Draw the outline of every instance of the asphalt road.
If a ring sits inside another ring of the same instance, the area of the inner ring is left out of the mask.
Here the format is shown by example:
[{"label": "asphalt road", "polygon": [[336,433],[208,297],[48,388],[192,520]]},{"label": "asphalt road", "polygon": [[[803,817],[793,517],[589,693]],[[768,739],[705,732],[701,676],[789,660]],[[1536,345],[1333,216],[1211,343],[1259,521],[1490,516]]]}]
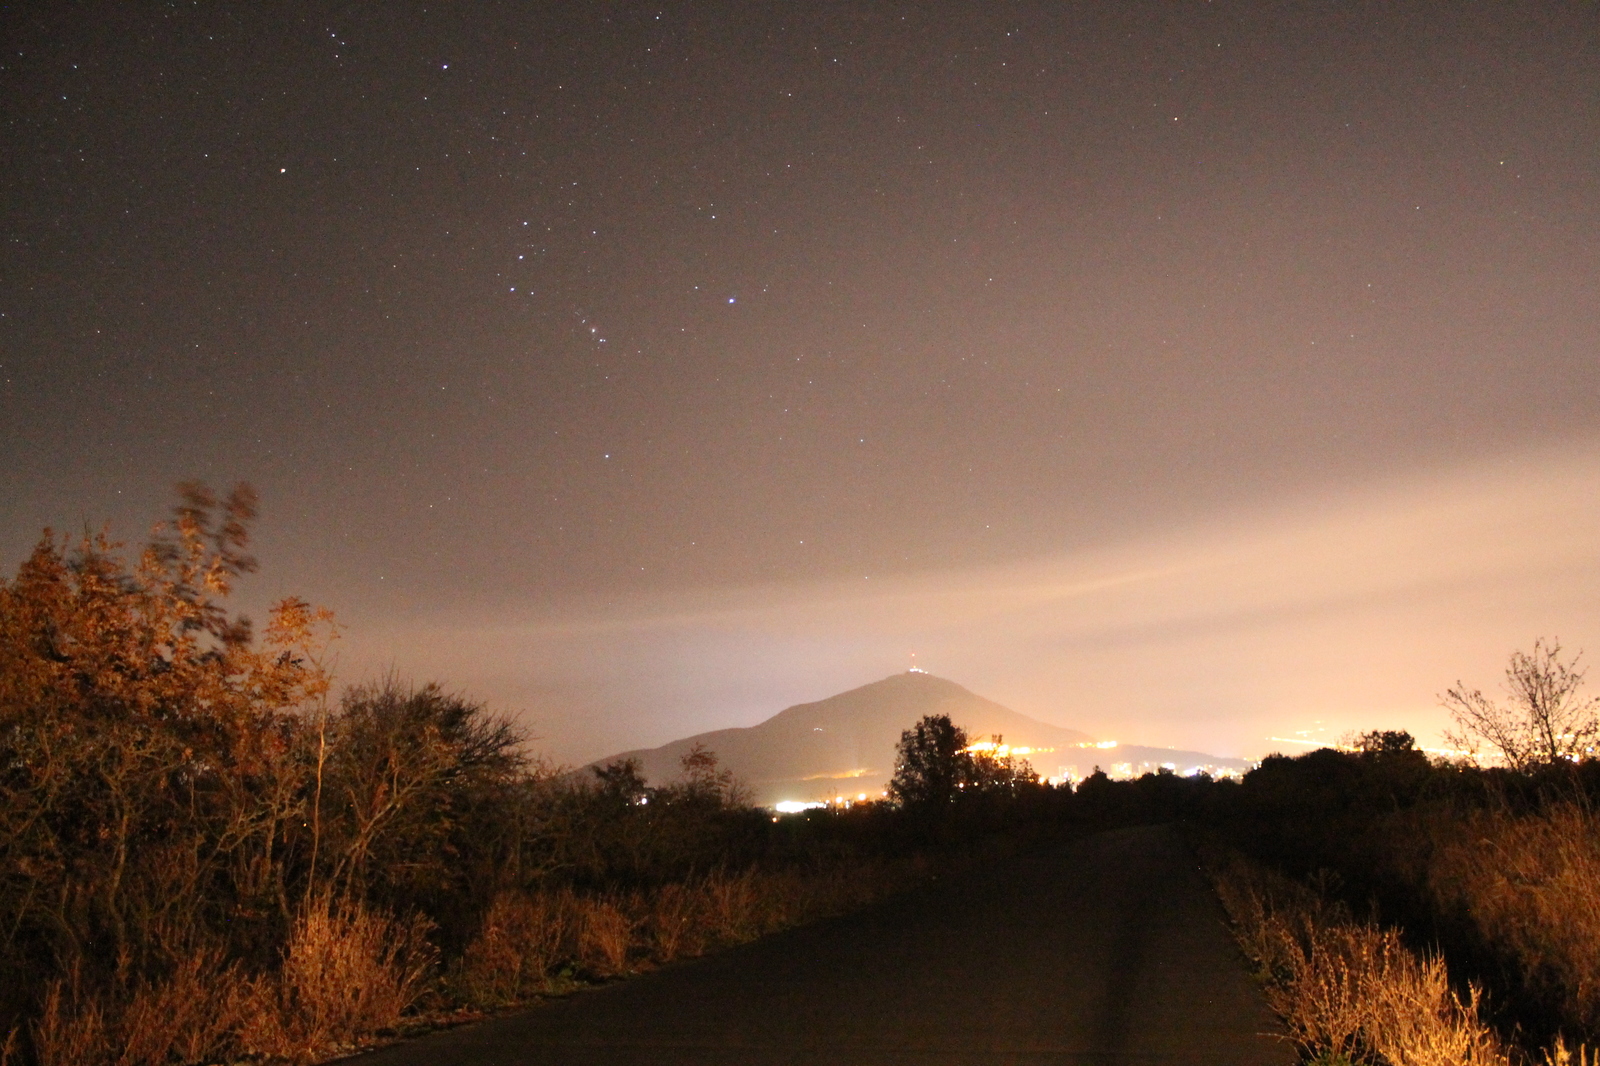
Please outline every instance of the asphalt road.
[{"label": "asphalt road", "polygon": [[355,1059],[356,1066],[556,1066],[675,1066],[679,1064],[822,1066],[1169,1063],[1285,1066],[1295,1061],[1223,924],[1223,914],[1185,846],[1171,828],[1149,827],[1104,833],[1021,860],[941,881],[855,914],[793,930],[749,945],[508,1016],[397,1045]]}]

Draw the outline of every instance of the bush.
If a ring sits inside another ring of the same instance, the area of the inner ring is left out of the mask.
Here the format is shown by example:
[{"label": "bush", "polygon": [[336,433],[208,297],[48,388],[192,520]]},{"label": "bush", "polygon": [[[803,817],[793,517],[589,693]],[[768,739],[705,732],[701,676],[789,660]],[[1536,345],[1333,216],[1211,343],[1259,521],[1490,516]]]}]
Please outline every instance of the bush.
[{"label": "bush", "polygon": [[1439,912],[1458,915],[1470,924],[1473,938],[1510,970],[1528,998],[1555,1007],[1555,1024],[1593,1037],[1600,1036],[1600,817],[1585,806],[1566,800],[1536,814],[1518,814],[1502,809],[1473,811],[1452,819],[1434,814],[1420,822],[1431,854],[1422,883]]},{"label": "bush", "polygon": [[1234,923],[1242,947],[1261,969],[1269,1002],[1284,1021],[1294,1042],[1317,1061],[1402,1063],[1417,1066],[1459,1066],[1464,1063],[1510,1065],[1509,1053],[1479,1016],[1477,988],[1460,997],[1452,988],[1444,961],[1436,955],[1417,956],[1406,947],[1397,931],[1354,921],[1347,909],[1290,880],[1256,868],[1234,856],[1213,856],[1212,869],[1219,893]]},{"label": "bush", "polygon": [[244,1052],[305,1063],[356,1048],[359,1038],[393,1028],[421,994],[438,954],[427,939],[431,923],[417,915],[401,922],[369,911],[357,902],[336,903],[325,897],[307,903],[296,918],[278,972],[253,982],[248,995],[239,1039]]}]

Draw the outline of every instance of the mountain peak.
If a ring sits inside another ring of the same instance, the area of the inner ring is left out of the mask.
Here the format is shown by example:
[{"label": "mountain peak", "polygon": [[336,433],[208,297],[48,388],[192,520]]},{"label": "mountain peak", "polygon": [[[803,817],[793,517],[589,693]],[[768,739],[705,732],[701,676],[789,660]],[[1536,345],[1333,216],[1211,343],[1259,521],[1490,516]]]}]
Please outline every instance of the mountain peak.
[{"label": "mountain peak", "polygon": [[[1038,721],[972,693],[959,684],[918,669],[898,673],[816,702],[793,705],[753,727],[724,729],[689,737],[654,749],[626,752],[612,758],[638,758],[647,777],[656,783],[677,777],[682,756],[698,743],[717,753],[721,763],[749,787],[757,803],[831,798],[838,795],[880,795],[892,775],[895,749],[901,734],[926,715],[945,714],[976,739],[1000,733],[1012,744],[1032,747],[1044,755],[1057,750],[1076,749],[1093,740],[1087,734]],[[1055,767],[1036,761],[1041,772],[1054,773]]]}]

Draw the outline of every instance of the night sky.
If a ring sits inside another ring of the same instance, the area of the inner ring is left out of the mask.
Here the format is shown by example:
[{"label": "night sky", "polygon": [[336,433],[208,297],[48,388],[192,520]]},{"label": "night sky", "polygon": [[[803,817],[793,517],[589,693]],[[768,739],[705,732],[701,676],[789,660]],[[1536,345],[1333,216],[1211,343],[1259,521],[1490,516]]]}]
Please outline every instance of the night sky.
[{"label": "night sky", "polygon": [[345,623],[340,676],[437,679],[521,718],[553,760],[576,761],[766,715],[917,664],[1027,713],[1102,736],[1257,756],[1294,732],[1409,727],[1434,744],[1440,692],[1459,677],[1492,690],[1509,651],[1550,635],[1600,656],[1600,8],[1594,3],[1162,3],[456,4],[0,5],[0,565],[9,574],[44,528],[110,527],[136,543],[185,479],[255,483],[264,500],[248,606],[295,594],[332,607]]}]

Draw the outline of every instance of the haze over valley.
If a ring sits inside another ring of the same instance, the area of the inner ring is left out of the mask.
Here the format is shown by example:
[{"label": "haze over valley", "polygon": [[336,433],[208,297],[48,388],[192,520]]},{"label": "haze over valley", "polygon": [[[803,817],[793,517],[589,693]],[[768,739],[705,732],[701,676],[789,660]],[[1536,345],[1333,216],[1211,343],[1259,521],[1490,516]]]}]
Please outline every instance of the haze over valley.
[{"label": "haze over valley", "polygon": [[895,770],[895,750],[903,731],[926,716],[944,715],[964,729],[973,743],[999,743],[1052,783],[1074,783],[1098,769],[1123,778],[1165,769],[1184,774],[1207,772],[1214,776],[1243,773],[1251,764],[1198,753],[1118,744],[1032,719],[974,694],[959,685],[915,669],[817,702],[793,706],[753,727],[712,730],[655,748],[622,752],[597,761],[595,766],[633,758],[651,783],[664,784],[680,776],[683,757],[698,746],[717,755],[720,763],[749,793],[751,801],[763,805],[881,799]]}]

